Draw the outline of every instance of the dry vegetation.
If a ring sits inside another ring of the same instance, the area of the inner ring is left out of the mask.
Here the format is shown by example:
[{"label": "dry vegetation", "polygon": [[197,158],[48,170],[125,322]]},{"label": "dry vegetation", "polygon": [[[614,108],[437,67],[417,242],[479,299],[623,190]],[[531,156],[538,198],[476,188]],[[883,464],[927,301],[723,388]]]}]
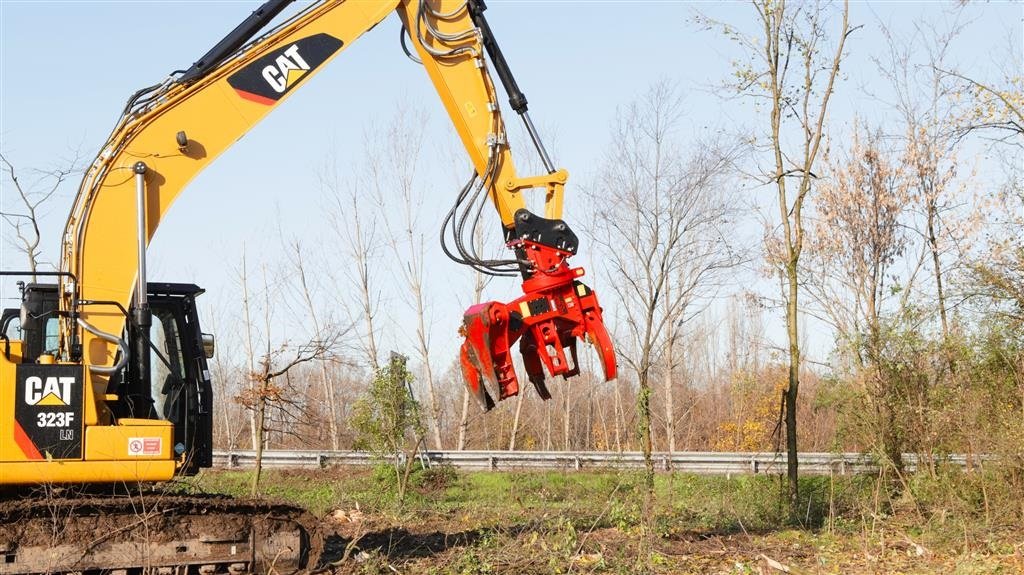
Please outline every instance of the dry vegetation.
[{"label": "dry vegetation", "polygon": [[[269,472],[266,483],[269,496],[304,505],[319,516],[324,548],[321,563],[333,573],[420,573],[455,574],[522,573],[658,573],[743,574],[778,573],[783,566],[793,573],[1017,573],[1024,568],[1024,538],[1008,516],[986,517],[960,499],[922,501],[906,495],[887,502],[877,498],[886,490],[873,478],[825,477],[802,479],[801,490],[810,499],[799,526],[787,527],[786,488],[780,476],[710,478],[679,474],[657,474],[652,535],[645,536],[641,514],[644,481],[641,473],[552,472],[542,473],[458,473],[444,468],[415,473],[411,494],[402,505],[396,504],[392,470],[348,469],[314,471]],[[228,493],[245,493],[249,481],[248,472],[213,472],[198,479],[192,487]],[[938,484],[924,479],[910,488],[924,498]],[[962,494],[976,493],[977,485],[970,477],[958,476]]]}]

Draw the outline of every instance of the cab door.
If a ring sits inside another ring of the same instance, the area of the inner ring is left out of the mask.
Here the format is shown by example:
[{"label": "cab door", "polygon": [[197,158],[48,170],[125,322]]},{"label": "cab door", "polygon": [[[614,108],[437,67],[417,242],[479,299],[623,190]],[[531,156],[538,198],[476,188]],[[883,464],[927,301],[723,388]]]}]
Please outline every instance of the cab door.
[{"label": "cab door", "polygon": [[185,464],[181,472],[185,474],[195,474],[200,468],[212,466],[212,385],[203,346],[203,338],[194,303],[195,294],[183,289],[168,289],[164,283],[164,289],[156,289],[151,284],[149,301],[153,316],[150,352],[151,379],[149,386],[155,417],[171,422],[174,427],[174,449],[179,456],[184,455]]}]

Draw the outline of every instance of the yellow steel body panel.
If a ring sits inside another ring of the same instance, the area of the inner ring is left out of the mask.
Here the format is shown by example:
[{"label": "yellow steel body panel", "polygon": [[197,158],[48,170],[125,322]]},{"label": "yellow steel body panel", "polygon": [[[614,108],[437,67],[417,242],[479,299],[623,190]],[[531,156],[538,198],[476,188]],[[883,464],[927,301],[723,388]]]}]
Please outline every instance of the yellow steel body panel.
[{"label": "yellow steel body panel", "polygon": [[[21,362],[22,342],[18,340],[11,340],[10,345],[10,361],[0,356],[0,461],[16,461],[26,459],[15,442],[15,408],[17,399],[15,386],[17,364]],[[4,483],[4,475],[0,470],[0,483]]]},{"label": "yellow steel body panel", "polygon": [[[173,460],[173,426],[170,422],[159,420],[135,419],[121,419],[116,426],[95,426],[87,427],[85,433],[85,459],[89,461],[133,460]],[[148,440],[151,445],[157,440],[159,446],[156,452],[152,452],[152,448],[147,452],[145,442],[132,452],[131,443],[144,442]]]},{"label": "yellow steel body panel", "polygon": [[[0,435],[0,484],[61,483],[124,481],[160,481],[172,479],[177,465],[173,453],[173,425],[168,421],[140,419],[122,419],[115,425],[94,425],[85,428],[83,443],[84,460],[64,460],[30,459],[18,445],[15,436],[16,430],[14,413],[15,405],[20,398],[15,397],[15,364],[0,357],[0,419],[2,431]],[[11,341],[12,360],[16,349],[20,351],[21,341]]]},{"label": "yellow steel body panel", "polygon": [[167,481],[174,477],[177,462],[162,460],[99,461],[56,461],[9,462],[0,463],[0,484],[84,483],[140,482],[155,481]]}]

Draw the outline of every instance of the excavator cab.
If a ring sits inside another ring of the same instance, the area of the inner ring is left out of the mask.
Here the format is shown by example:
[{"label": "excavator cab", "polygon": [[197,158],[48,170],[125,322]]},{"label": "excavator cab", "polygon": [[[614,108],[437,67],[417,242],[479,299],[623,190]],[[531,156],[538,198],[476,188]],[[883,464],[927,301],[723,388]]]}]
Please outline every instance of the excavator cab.
[{"label": "excavator cab", "polygon": [[[172,450],[182,463],[178,469],[179,474],[191,475],[212,464],[212,391],[207,360],[214,352],[213,336],[201,330],[194,299],[205,291],[193,284],[148,283],[148,296],[153,318],[149,339],[150,376],[147,381],[141,381],[131,361],[110,377],[106,405],[113,419],[162,420],[172,423]],[[0,344],[10,362],[11,342],[21,342],[21,365],[52,363],[59,343],[58,288],[56,284],[30,283],[22,286],[22,306],[5,309],[0,320]],[[124,338],[133,357],[137,352],[137,338],[127,332]],[[43,436],[34,439],[31,427],[25,432],[38,448],[45,448]],[[71,405],[79,413],[75,420],[81,421],[81,405]],[[132,332],[133,326],[129,321],[127,330]]]}]

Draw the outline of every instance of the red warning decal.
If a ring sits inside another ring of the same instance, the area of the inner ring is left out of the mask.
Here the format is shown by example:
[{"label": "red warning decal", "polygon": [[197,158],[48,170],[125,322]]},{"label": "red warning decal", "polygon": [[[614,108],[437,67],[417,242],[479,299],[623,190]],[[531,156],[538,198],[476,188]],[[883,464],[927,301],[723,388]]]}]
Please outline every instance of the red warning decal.
[{"label": "red warning decal", "polygon": [[128,439],[128,456],[157,456],[161,454],[162,450],[162,438],[158,437],[132,437]]}]

